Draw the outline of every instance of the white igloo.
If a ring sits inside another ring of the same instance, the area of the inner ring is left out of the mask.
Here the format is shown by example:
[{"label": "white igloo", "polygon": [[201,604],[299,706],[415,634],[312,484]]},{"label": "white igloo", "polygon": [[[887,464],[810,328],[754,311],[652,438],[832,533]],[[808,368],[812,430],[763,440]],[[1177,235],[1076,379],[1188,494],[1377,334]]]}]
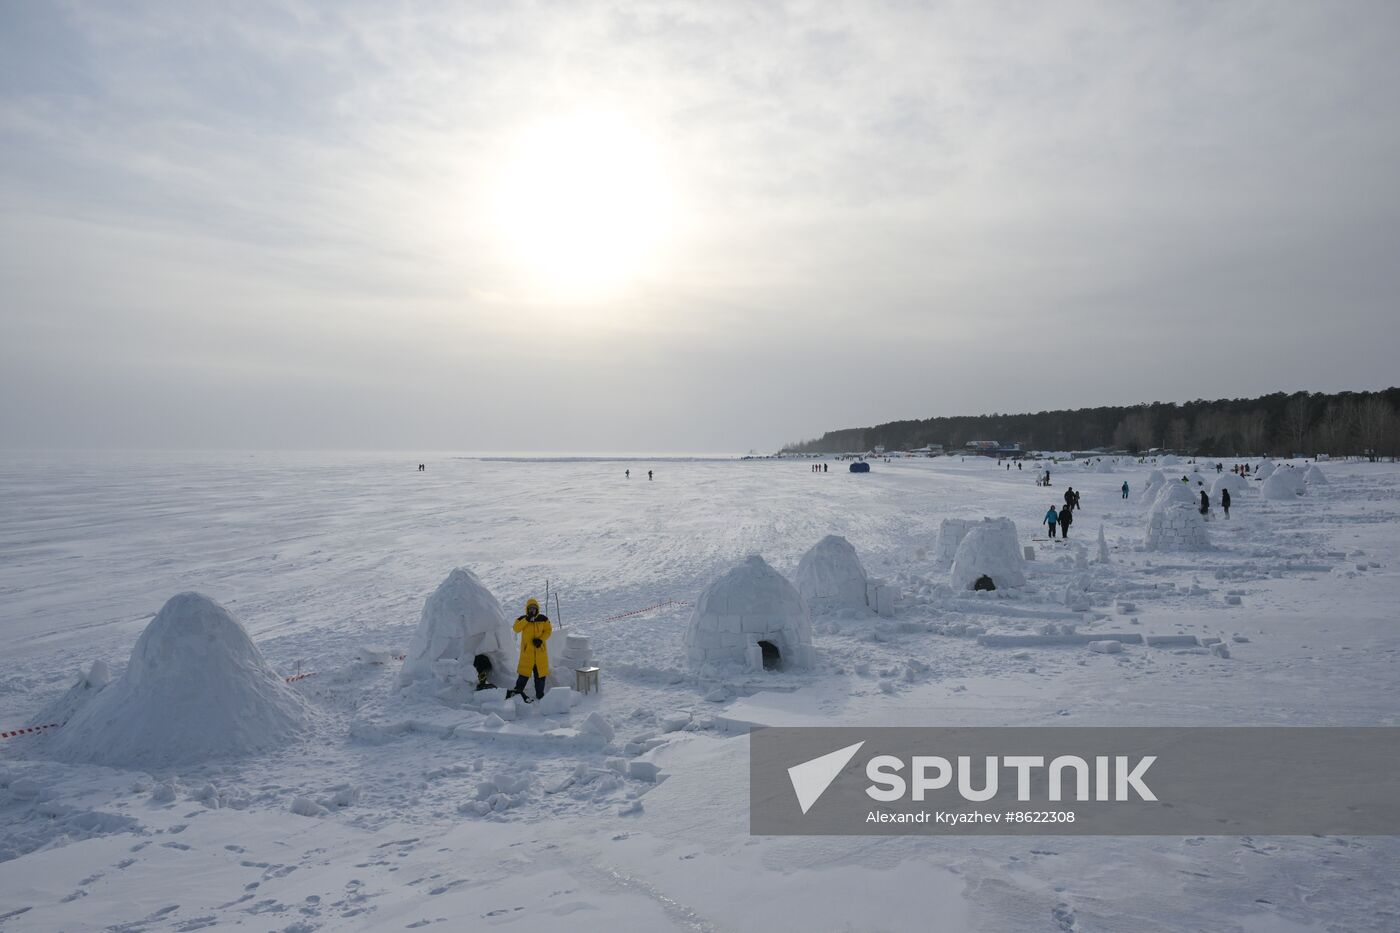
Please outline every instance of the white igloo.
[{"label": "white igloo", "polygon": [[1290,467],[1285,466],[1277,469],[1268,476],[1261,485],[1261,494],[1266,499],[1278,501],[1287,501],[1306,494],[1306,487],[1303,471]]},{"label": "white igloo", "polygon": [[1258,479],[1267,479],[1277,470],[1277,466],[1272,461],[1265,459],[1253,473],[1254,477]]},{"label": "white igloo", "polygon": [[1213,499],[1217,501],[1222,491],[1228,490],[1232,497],[1251,491],[1248,481],[1238,474],[1231,472],[1226,472],[1219,475],[1213,480],[1210,492]]},{"label": "white igloo", "polygon": [[1146,482],[1144,485],[1142,495],[1144,499],[1151,500],[1160,490],[1166,482],[1164,472],[1160,469],[1154,469],[1150,473]]},{"label": "white igloo", "polygon": [[810,607],[853,608],[862,609],[867,607],[867,575],[854,548],[844,537],[829,534],[809,550],[801,559],[792,580],[798,591]]},{"label": "white igloo", "polygon": [[1114,462],[1106,458],[1099,461],[1094,472],[1098,474],[1110,474],[1116,472]]},{"label": "white igloo", "polygon": [[192,591],[172,596],[138,638],[124,673],[81,706],[53,737],[51,749],[58,758],[121,767],[150,768],[185,764],[265,750],[288,742],[303,730],[311,713],[302,698],[268,665],[240,622],[214,600]]},{"label": "white igloo", "polygon": [[1305,483],[1309,485],[1328,485],[1329,482],[1325,474],[1319,466],[1315,463],[1308,466],[1304,476]]},{"label": "white igloo", "polygon": [[977,524],[977,520],[944,518],[941,522],[934,553],[934,566],[946,569],[951,566],[963,538],[971,527]]},{"label": "white igloo", "polygon": [[1181,462],[1179,458],[1174,455],[1168,454],[1160,458],[1159,463],[1164,466],[1173,466],[1178,464]]},{"label": "white igloo", "polygon": [[496,598],[468,568],[458,567],[452,571],[426,601],[398,680],[400,687],[421,680],[435,680],[444,684],[476,684],[478,665],[489,664],[488,681],[499,687],[509,686],[514,680],[514,637],[505,613]]},{"label": "white igloo", "polygon": [[990,578],[997,589],[1017,588],[1025,585],[1024,560],[1015,523],[1009,518],[987,518],[968,529],[957,549],[950,572],[950,584],[954,591],[973,590],[977,580],[984,575]]},{"label": "white igloo", "polygon": [[1145,544],[1148,550],[1204,550],[1212,547],[1205,521],[1199,511],[1199,493],[1193,485],[1177,481],[1168,483],[1159,493],[1149,510],[1146,526]]},{"label": "white igloo", "polygon": [[810,613],[801,595],[792,584],[757,555],[752,555],[712,582],[701,594],[692,613],[685,637],[688,659],[693,666],[728,663],[744,665],[750,669],[807,669],[815,664]]}]

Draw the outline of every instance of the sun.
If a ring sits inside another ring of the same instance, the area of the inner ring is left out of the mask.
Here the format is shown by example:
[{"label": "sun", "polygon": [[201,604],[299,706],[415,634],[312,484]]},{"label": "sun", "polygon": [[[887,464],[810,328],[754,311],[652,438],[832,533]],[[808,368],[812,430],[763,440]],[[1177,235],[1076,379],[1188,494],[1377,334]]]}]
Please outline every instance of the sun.
[{"label": "sun", "polygon": [[522,132],[509,153],[496,189],[496,221],[507,256],[526,278],[531,290],[563,299],[588,300],[614,292],[648,273],[668,233],[673,205],[658,149],[650,138],[618,115],[603,113],[578,113],[539,122]]}]

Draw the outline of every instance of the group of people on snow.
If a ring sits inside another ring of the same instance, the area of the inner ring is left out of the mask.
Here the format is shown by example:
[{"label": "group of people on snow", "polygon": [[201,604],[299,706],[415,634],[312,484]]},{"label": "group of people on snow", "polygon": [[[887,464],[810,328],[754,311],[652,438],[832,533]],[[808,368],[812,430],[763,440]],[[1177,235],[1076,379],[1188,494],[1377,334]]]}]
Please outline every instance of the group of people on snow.
[{"label": "group of people on snow", "polygon": [[813,464],[811,468],[812,472],[821,473],[828,472],[827,464],[823,463],[818,464]]}]

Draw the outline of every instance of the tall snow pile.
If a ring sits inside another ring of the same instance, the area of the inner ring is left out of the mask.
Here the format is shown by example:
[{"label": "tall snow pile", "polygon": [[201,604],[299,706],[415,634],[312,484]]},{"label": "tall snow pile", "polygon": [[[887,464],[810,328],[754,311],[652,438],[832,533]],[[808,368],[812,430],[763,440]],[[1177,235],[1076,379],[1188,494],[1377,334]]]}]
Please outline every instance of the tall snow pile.
[{"label": "tall snow pile", "polygon": [[1258,469],[1253,472],[1256,479],[1267,479],[1277,470],[1277,466],[1270,460],[1264,460],[1260,465]]},{"label": "tall snow pile", "polygon": [[1305,494],[1306,490],[1303,471],[1290,467],[1277,468],[1261,485],[1261,493],[1265,499],[1286,501]]},{"label": "tall snow pile", "polygon": [[950,567],[956,555],[958,547],[969,529],[978,523],[974,520],[962,519],[942,519],[934,554],[934,563],[936,567],[944,568]]},{"label": "tall snow pile", "polygon": [[950,584],[955,591],[971,590],[978,579],[984,575],[990,577],[997,590],[1025,586],[1024,560],[1014,522],[1008,518],[989,518],[971,526],[959,545],[950,572]]},{"label": "tall snow pile", "polygon": [[1094,472],[1098,474],[1110,474],[1115,472],[1115,468],[1113,462],[1108,459],[1101,459],[1095,468]]},{"label": "tall snow pile", "polygon": [[835,608],[865,608],[867,604],[867,575],[854,548],[843,536],[827,535],[800,559],[793,581],[798,591],[810,606],[827,606]]},{"label": "tall snow pile", "polygon": [[400,687],[421,680],[436,680],[447,684],[476,683],[477,677],[474,661],[479,654],[485,656],[491,664],[491,682],[498,686],[508,686],[514,677],[514,666],[507,653],[514,645],[513,633],[502,608],[494,596],[468,568],[460,567],[453,570],[426,601],[399,678]]},{"label": "tall snow pile", "polygon": [[1210,492],[1213,499],[1218,500],[1222,491],[1228,490],[1233,498],[1251,490],[1247,480],[1238,474],[1230,472],[1219,474],[1213,481]]},{"label": "tall snow pile", "polygon": [[1202,550],[1211,548],[1209,536],[1205,522],[1198,510],[1198,494],[1191,485],[1177,481],[1168,483],[1159,492],[1148,513],[1145,544],[1149,550]]},{"label": "tall snow pile", "polygon": [[809,610],[797,589],[758,555],[752,555],[711,583],[700,596],[691,617],[685,637],[688,659],[695,666],[716,663],[739,663],[753,670],[767,667],[810,668],[815,663]]},{"label": "tall snow pile", "polygon": [[1308,466],[1304,476],[1305,483],[1309,485],[1328,485],[1329,483],[1324,473],[1318,465],[1314,463]]},{"label": "tall snow pile", "polygon": [[54,736],[51,747],[58,758],[116,766],[147,767],[193,763],[216,757],[245,754],[281,745],[303,730],[310,712],[302,700],[268,665],[240,622],[218,603],[198,593],[188,592],[171,597],[138,639],[124,674],[83,705]]}]

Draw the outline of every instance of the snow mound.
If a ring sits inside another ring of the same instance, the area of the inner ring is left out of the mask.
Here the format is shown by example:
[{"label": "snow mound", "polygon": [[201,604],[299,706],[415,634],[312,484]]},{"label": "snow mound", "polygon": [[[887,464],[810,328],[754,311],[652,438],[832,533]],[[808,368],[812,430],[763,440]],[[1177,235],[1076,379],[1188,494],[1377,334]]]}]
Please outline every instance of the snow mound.
[{"label": "snow mound", "polygon": [[1008,518],[987,518],[968,529],[957,549],[950,573],[950,584],[955,591],[971,590],[983,574],[991,578],[997,589],[1020,587],[1025,585],[1024,560],[1014,522]]},{"label": "snow mound", "polygon": [[[1171,551],[1210,550],[1211,543],[1204,519],[1198,511],[1195,495],[1187,484],[1176,483],[1170,485],[1157,500],[1149,511],[1146,529],[1145,544],[1148,550]],[[1180,497],[1183,492],[1185,496],[1185,501]]]},{"label": "snow mound", "polygon": [[1306,494],[1306,487],[1303,471],[1289,467],[1285,467],[1274,470],[1263,483],[1261,487],[1261,492],[1264,498],[1277,501],[1287,501]]},{"label": "snow mound", "polygon": [[1176,480],[1165,483],[1156,493],[1153,500],[1153,508],[1164,507],[1175,504],[1198,507],[1199,503],[1199,494],[1191,484]]},{"label": "snow mound", "polygon": [[811,605],[829,606],[835,608],[865,608],[867,604],[867,575],[854,548],[844,537],[828,535],[806,553],[799,562],[793,581],[800,594]]},{"label": "snow mound", "polygon": [[468,568],[459,567],[453,570],[426,601],[398,681],[401,687],[422,679],[475,685],[477,677],[474,661],[478,655],[486,656],[491,665],[491,682],[504,687],[513,676],[514,665],[505,653],[513,646],[512,632],[504,611],[495,597]]},{"label": "snow mound", "polygon": [[1268,479],[1277,469],[1276,464],[1269,460],[1264,460],[1260,465],[1258,469],[1254,471],[1254,476],[1259,479]]},{"label": "snow mound", "polygon": [[959,545],[969,529],[978,523],[974,520],[962,519],[942,519],[934,555],[934,566],[942,568],[950,567],[955,557]]},{"label": "snow mound", "polygon": [[698,598],[686,632],[685,643],[690,664],[697,666],[713,663],[740,663],[752,669],[773,668],[810,668],[815,662],[809,610],[798,590],[759,555],[752,555],[711,583]]},{"label": "snow mound", "polygon": [[149,767],[197,762],[217,757],[247,754],[284,744],[304,728],[310,712],[301,699],[266,662],[240,622],[218,603],[198,593],[188,592],[171,597],[136,642],[125,672],[77,710],[67,724],[55,734],[51,747],[57,758],[116,766]]},{"label": "snow mound", "polygon": [[1177,465],[1181,462],[1179,458],[1174,455],[1167,454],[1161,457],[1159,463],[1164,466],[1172,466]]},{"label": "snow mound", "polygon": [[1238,474],[1226,472],[1218,476],[1213,482],[1210,490],[1212,497],[1218,500],[1220,493],[1225,490],[1229,491],[1233,497],[1251,490],[1248,481]]},{"label": "snow mound", "polygon": [[1113,462],[1107,459],[1099,460],[1094,472],[1098,474],[1110,474],[1116,472]]},{"label": "snow mound", "polygon": [[1325,474],[1317,464],[1310,464],[1304,475],[1304,480],[1306,484],[1313,485],[1330,485]]}]

